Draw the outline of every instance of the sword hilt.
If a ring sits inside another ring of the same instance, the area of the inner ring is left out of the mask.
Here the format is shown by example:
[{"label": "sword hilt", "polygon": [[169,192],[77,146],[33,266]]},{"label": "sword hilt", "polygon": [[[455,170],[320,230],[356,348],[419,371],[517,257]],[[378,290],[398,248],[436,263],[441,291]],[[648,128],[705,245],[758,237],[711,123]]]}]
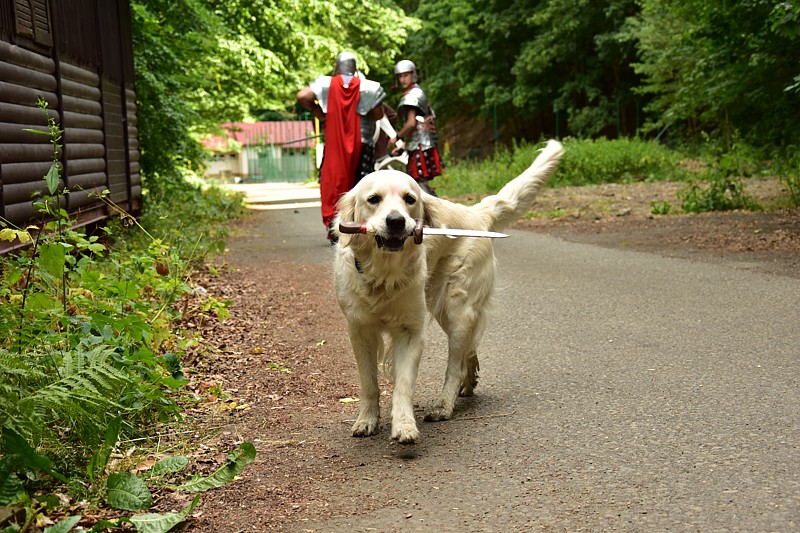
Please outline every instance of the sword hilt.
[{"label": "sword hilt", "polygon": [[367,225],[366,221],[361,222],[353,221],[341,221],[339,224],[339,232],[343,234],[367,234]]},{"label": "sword hilt", "polygon": [[[368,233],[367,221],[357,222],[359,221],[341,221],[339,224],[339,232],[343,234],[364,234]],[[423,233],[424,221],[421,219],[416,219],[416,224],[412,235],[414,239],[415,244],[421,244],[423,241]]]}]

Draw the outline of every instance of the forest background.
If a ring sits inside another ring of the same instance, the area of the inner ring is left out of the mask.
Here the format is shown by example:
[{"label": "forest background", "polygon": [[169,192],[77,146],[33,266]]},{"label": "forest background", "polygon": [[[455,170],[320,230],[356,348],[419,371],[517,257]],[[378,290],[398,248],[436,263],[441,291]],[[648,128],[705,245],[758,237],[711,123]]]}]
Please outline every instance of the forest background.
[{"label": "forest background", "polygon": [[743,141],[769,156],[796,157],[800,131],[800,3],[757,0],[602,0],[426,1],[276,0],[183,0],[165,3],[154,0],[132,1],[143,172],[153,186],[173,169],[195,166],[205,158],[198,137],[229,121],[286,117],[297,112],[294,94],[309,81],[332,70],[334,56],[344,49],[356,53],[359,68],[390,90],[394,85],[393,64],[406,57],[417,63],[422,84],[434,103],[444,138],[456,156],[490,156],[496,147],[553,136],[586,138],[632,136],[654,138],[684,147],[712,142],[724,148]]}]

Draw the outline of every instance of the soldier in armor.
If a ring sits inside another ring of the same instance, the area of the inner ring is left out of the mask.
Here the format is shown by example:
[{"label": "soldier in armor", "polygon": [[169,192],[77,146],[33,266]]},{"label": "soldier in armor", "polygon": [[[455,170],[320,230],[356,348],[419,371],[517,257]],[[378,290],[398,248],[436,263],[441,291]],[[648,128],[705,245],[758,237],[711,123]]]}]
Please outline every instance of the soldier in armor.
[{"label": "soldier in armor", "polygon": [[356,68],[356,57],[347,51],[337,55],[334,76],[321,76],[297,93],[298,102],[324,122],[325,142],[322,165],[320,171],[320,187],[322,206],[322,217],[333,245],[336,238],[329,229],[336,212],[336,205],[340,197],[348,191],[364,176],[374,169],[374,137],[376,122],[383,117],[382,103],[387,95],[379,83],[365,78]]},{"label": "soldier in armor", "polygon": [[400,140],[405,141],[405,147],[409,154],[407,173],[411,176],[429,193],[434,194],[427,181],[441,174],[444,166],[437,147],[438,141],[435,123],[435,115],[427,97],[418,84],[416,65],[411,60],[402,60],[396,64],[394,72],[398,82],[403,89],[397,112],[403,123],[396,136],[389,141],[391,146]]}]

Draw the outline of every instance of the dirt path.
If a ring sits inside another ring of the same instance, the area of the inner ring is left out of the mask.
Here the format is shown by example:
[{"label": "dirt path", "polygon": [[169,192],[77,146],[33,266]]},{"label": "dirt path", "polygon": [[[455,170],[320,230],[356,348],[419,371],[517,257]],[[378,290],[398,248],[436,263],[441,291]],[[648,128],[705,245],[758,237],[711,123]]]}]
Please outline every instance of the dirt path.
[{"label": "dirt path", "polygon": [[[195,458],[200,469],[214,470],[224,458],[225,453],[244,440],[254,441],[259,453],[240,480],[205,494],[188,529],[194,531],[269,531],[298,530],[320,518],[356,514],[390,504],[373,495],[331,500],[323,487],[344,483],[358,465],[337,455],[335,447],[313,440],[315,426],[354,417],[357,408],[347,400],[358,395],[357,381],[342,318],[333,298],[328,265],[278,259],[261,265],[247,259],[246,247],[219,266],[219,276],[208,272],[201,284],[217,298],[232,301],[230,318],[220,325],[214,318],[193,326],[206,340],[185,363],[199,403],[186,414],[194,427]],[[767,213],[733,213],[687,216],[650,216],[650,201],[674,200],[670,184],[546,190],[536,206],[542,215],[521,223],[518,227],[579,242],[705,261],[726,261],[736,267],[800,278],[800,210],[790,210]],[[183,506],[186,502],[166,498],[158,504],[163,511]],[[779,184],[765,184],[763,198],[771,197]],[[239,231],[246,234],[249,218],[238,222]],[[544,216],[558,212],[561,218]]]}]

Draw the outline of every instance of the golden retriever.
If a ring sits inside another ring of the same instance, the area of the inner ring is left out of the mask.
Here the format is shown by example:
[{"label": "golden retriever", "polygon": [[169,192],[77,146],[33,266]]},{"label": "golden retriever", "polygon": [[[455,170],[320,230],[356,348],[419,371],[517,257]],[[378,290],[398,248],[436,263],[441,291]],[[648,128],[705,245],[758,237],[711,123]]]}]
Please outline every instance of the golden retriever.
[{"label": "golden retriever", "polygon": [[[420,438],[412,406],[418,369],[423,351],[423,332],[427,309],[447,335],[449,355],[444,384],[440,395],[424,417],[429,421],[450,419],[458,395],[471,395],[477,384],[478,368],[477,347],[485,327],[487,306],[494,291],[495,260],[491,238],[426,236],[419,245],[412,236],[419,218],[429,227],[498,231],[510,225],[529,209],[539,189],[556,168],[562,155],[562,144],[550,140],[529,168],[502,188],[496,195],[488,196],[474,206],[464,206],[425,193],[411,177],[399,171],[381,170],[366,176],[340,200],[334,227],[339,237],[334,262],[334,283],[337,300],[347,320],[349,336],[357,364],[361,393],[360,411],[352,429],[353,436],[368,436],[377,432],[379,419],[378,363],[382,356],[394,379],[391,438],[403,443],[413,443]],[[351,234],[338,232],[339,222],[363,222],[366,234]],[[384,353],[384,335],[390,342]]]}]

